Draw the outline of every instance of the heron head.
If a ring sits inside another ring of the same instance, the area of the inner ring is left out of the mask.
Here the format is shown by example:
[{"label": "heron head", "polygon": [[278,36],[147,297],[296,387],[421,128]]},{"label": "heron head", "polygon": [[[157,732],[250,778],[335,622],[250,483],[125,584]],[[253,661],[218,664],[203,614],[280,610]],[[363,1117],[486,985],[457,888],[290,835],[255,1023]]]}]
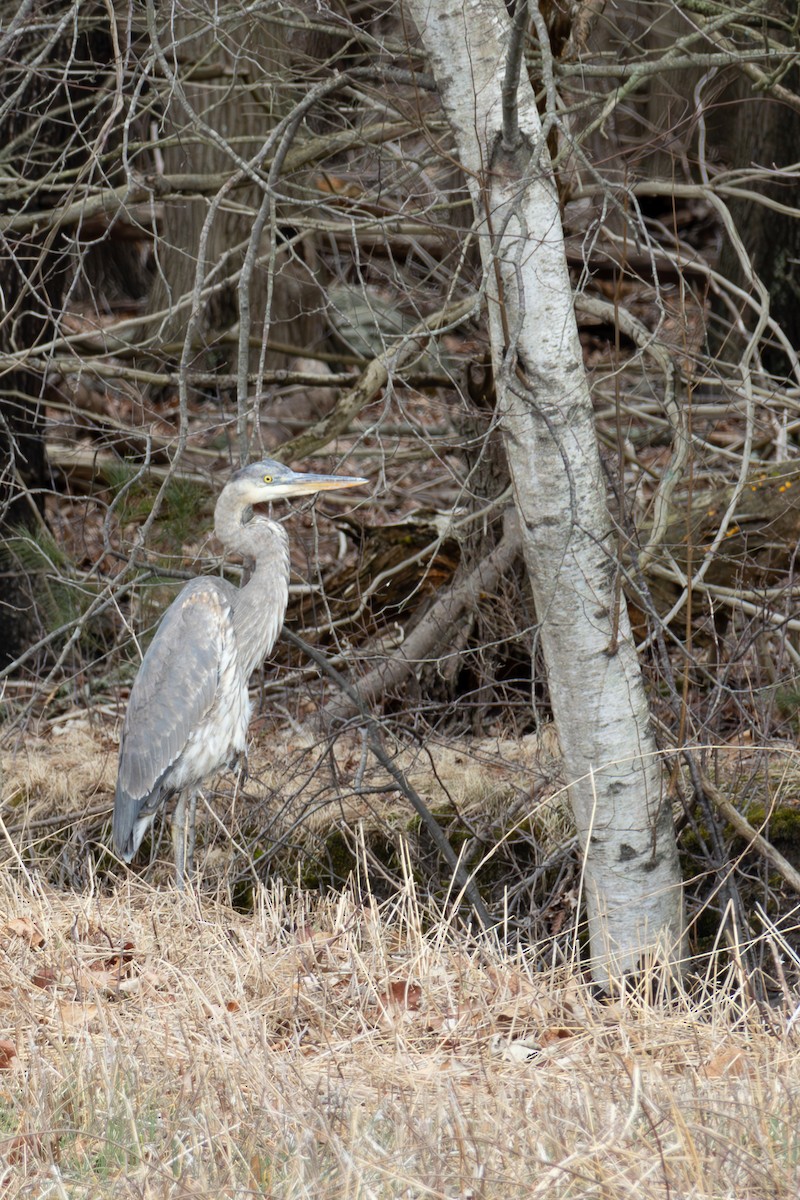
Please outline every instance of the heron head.
[{"label": "heron head", "polygon": [[227,487],[235,489],[242,503],[249,506],[267,503],[273,500],[317,493],[321,491],[359,486],[369,482],[365,478],[297,472],[282,464],[272,460],[264,459],[246,466],[235,472]]}]

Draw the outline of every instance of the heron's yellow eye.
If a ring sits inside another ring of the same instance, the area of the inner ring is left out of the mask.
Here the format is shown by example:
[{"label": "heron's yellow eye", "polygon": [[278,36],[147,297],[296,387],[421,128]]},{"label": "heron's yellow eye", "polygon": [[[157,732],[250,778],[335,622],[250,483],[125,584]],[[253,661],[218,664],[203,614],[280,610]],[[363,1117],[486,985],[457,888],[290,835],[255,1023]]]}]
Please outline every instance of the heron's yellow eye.
[{"label": "heron's yellow eye", "polygon": [[272,482],[273,481],[273,477],[272,476],[267,474],[263,476],[263,482],[267,483],[268,484]]}]

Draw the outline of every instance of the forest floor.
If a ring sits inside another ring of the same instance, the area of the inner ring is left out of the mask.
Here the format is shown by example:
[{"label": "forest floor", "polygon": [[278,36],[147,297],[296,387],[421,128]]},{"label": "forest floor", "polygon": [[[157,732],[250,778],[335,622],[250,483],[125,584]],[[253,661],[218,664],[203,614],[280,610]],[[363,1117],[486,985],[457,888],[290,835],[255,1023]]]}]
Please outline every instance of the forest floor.
[{"label": "forest floor", "polygon": [[[796,999],[790,988],[770,1005],[756,1004],[736,954],[719,944],[693,962],[686,993],[646,1005],[636,995],[598,998],[561,938],[547,946],[468,934],[456,907],[423,900],[408,858],[404,882],[382,901],[370,893],[366,865],[351,887],[326,899],[276,879],[251,891],[249,911],[236,911],[210,856],[202,890],[178,894],[159,867],[84,875],[83,888],[56,889],[46,878],[47,840],[77,804],[107,822],[116,751],[113,731],[90,730],[75,719],[6,759],[6,791],[31,818],[24,831],[14,827],[6,804],[0,880],[0,946],[5,964],[0,994],[0,1196],[95,1198],[252,1197],[363,1200],[662,1197],[666,1200],[789,1200],[800,1187],[800,1023],[792,1020]],[[440,754],[428,779],[447,789],[459,771],[462,787],[490,805],[492,793],[474,755]],[[531,774],[532,760],[492,771],[506,803],[516,768]],[[276,749],[286,776],[292,739]],[[763,952],[780,951],[766,929]]]}]

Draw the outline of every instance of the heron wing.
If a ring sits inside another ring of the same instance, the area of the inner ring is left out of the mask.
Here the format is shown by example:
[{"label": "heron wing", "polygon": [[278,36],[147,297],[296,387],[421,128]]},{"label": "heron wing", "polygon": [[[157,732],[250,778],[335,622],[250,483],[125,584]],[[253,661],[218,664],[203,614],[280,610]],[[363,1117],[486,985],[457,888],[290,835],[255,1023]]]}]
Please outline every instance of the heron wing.
[{"label": "heron wing", "polygon": [[232,651],[235,639],[232,620],[233,608],[230,585],[211,579],[197,579],[187,585],[166,612],[141,664],[132,689],[122,733],[117,789],[117,805],[125,797],[140,808],[156,789],[184,749],[190,737],[208,714],[216,697],[222,660]]}]

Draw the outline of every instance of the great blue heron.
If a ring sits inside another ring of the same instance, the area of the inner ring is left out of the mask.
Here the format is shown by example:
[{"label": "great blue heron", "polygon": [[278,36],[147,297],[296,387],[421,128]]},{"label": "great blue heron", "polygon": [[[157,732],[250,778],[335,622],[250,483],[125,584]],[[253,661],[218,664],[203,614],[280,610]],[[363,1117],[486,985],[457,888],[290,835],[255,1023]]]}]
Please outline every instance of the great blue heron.
[{"label": "great blue heron", "polygon": [[233,767],[245,752],[251,708],[248,692],[249,677],[275,644],[287,607],[290,566],[287,535],[282,526],[254,510],[252,506],[277,499],[366,484],[363,478],[299,473],[266,458],[236,472],[222,490],[215,508],[215,534],[227,549],[254,560],[253,576],[241,589],[221,578],[201,577],[188,582],[167,610],[141,664],[133,685],[122,731],[113,820],[113,841],[123,860],[130,862],[158,810],[175,794],[178,799],[172,828],[178,886],[182,886],[193,859],[194,819],[197,796],[204,779],[225,765]]}]

